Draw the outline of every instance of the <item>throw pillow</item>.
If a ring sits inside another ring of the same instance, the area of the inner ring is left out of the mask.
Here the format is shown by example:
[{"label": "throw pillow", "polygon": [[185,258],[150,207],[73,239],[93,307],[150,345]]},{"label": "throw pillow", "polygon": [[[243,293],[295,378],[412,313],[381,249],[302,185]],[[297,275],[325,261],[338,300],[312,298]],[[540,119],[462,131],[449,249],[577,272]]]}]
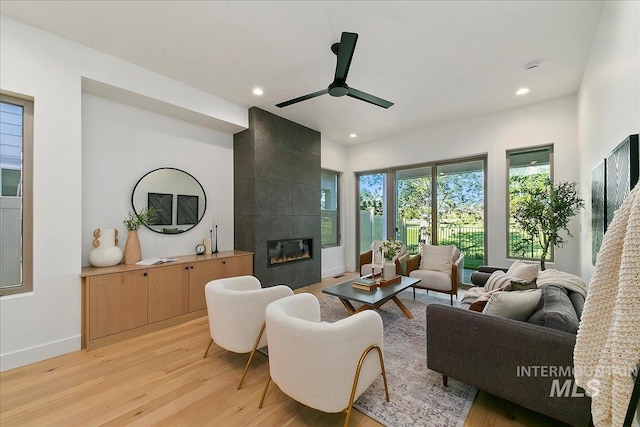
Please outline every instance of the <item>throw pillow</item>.
[{"label": "throw pillow", "polygon": [[524,321],[528,319],[531,315],[539,302],[541,293],[540,290],[526,290],[528,291],[504,292],[497,292],[493,294],[487,303],[483,311],[484,314],[488,314],[515,320]]},{"label": "throw pillow", "polygon": [[507,291],[519,291],[533,289],[537,289],[537,282],[536,284],[537,279],[535,278],[529,281],[518,279],[513,280],[502,290]]},{"label": "throw pillow", "polygon": [[452,258],[455,245],[439,246],[426,244],[422,244],[422,249],[420,269],[440,271],[450,273],[452,266]]},{"label": "throw pillow", "polygon": [[516,278],[507,275],[504,271],[499,270],[492,273],[490,277],[487,280],[484,287],[486,291],[491,291],[501,289],[510,284],[511,280],[517,280]]},{"label": "throw pillow", "polygon": [[519,260],[516,260],[509,269],[506,274],[515,278],[529,281],[537,277],[538,273],[538,264],[527,264]]},{"label": "throw pillow", "polygon": [[469,306],[469,310],[473,311],[482,312],[488,301],[493,293],[494,292],[486,292],[480,296]]},{"label": "throw pillow", "polygon": [[576,335],[579,325],[579,319],[572,303],[565,289],[557,286],[551,285],[541,288],[541,298],[535,310],[528,319],[527,322],[571,333]]}]

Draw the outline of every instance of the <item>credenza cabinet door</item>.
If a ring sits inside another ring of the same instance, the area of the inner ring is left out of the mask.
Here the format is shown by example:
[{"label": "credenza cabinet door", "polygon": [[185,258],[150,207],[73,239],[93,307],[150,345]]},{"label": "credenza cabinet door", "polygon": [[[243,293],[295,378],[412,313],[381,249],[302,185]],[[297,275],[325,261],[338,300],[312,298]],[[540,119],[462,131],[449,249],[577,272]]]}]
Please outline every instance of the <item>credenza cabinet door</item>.
[{"label": "credenza cabinet door", "polygon": [[222,278],[239,276],[246,275],[253,275],[253,254],[238,256],[222,260]]},{"label": "credenza cabinet door", "polygon": [[190,265],[189,274],[189,312],[200,310],[206,308],[206,303],[204,291],[204,287],[209,281],[221,278],[221,268],[223,260],[211,260],[209,261],[205,261],[193,263]]},{"label": "credenza cabinet door", "polygon": [[178,264],[180,265],[166,266],[155,268],[149,270],[148,291],[148,323],[151,323],[171,318],[188,312],[189,286],[188,287],[189,268],[189,264]]},{"label": "credenza cabinet door", "polygon": [[91,340],[141,326],[147,323],[147,270],[143,270],[134,272],[109,274],[91,277],[89,281],[90,303],[90,321],[89,336]]}]

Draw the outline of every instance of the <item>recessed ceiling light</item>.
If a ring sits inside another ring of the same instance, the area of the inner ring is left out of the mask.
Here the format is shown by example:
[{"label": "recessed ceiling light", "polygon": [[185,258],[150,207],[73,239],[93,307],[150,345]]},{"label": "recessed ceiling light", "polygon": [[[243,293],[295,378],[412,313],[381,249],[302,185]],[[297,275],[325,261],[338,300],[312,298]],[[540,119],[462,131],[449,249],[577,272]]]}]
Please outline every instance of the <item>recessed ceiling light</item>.
[{"label": "recessed ceiling light", "polygon": [[530,89],[525,87],[522,87],[516,91],[516,95],[524,95],[528,93],[529,93]]},{"label": "recessed ceiling light", "polygon": [[353,133],[352,133],[348,136],[351,138],[356,138],[357,136],[357,134]]},{"label": "recessed ceiling light", "polygon": [[261,96],[264,93],[262,89],[257,87],[253,89],[252,93],[255,95]]}]

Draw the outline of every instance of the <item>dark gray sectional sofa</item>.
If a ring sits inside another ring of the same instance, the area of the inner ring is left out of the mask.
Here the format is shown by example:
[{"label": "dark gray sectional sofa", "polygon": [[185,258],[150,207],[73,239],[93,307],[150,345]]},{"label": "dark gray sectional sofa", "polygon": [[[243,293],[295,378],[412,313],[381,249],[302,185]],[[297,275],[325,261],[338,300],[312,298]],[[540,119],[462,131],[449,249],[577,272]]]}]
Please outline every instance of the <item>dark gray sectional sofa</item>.
[{"label": "dark gray sectional sofa", "polygon": [[584,298],[580,295],[555,286],[544,287],[540,302],[530,319],[532,323],[502,318],[468,310],[464,308],[433,304],[427,305],[427,336],[426,340],[428,368],[443,374],[443,380],[449,377],[553,418],[575,426],[588,426],[590,422],[590,398],[572,381],[573,351],[576,339],[577,320],[581,314]]}]

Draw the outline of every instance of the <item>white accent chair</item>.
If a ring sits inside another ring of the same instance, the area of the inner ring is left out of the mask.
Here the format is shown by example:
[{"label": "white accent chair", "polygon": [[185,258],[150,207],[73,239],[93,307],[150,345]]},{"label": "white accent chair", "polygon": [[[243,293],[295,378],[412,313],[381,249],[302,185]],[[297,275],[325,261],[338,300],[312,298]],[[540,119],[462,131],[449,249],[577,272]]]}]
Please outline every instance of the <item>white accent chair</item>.
[{"label": "white accent chair", "polygon": [[387,401],[389,401],[386,374],[384,368],[382,349],[383,345],[383,326],[380,314],[370,309],[333,323],[321,322],[319,302],[313,294],[301,293],[272,302],[266,309],[266,325],[269,342],[269,360],[270,376],[264,389],[259,407],[262,408],[271,378],[284,393],[299,402],[318,410],[331,413],[346,411],[345,427],[348,424],[354,402],[382,373]]},{"label": "white accent chair", "polygon": [[[376,240],[372,242],[370,250],[360,255],[359,260],[359,268],[361,276],[372,274],[375,265],[375,273],[377,274],[381,273],[383,261],[380,249],[382,245],[383,241],[380,240]],[[408,257],[408,252],[406,246],[404,243],[395,260],[396,270],[399,274],[403,274],[403,260]]]},{"label": "white accent chair", "polygon": [[267,345],[267,336],[263,334],[265,327],[265,310],[268,304],[278,299],[293,295],[293,291],[288,287],[284,285],[262,288],[260,281],[255,276],[240,276],[209,281],[205,286],[205,295],[207,307],[211,341],[204,355],[206,357],[213,342],[226,350],[237,353],[251,353],[237,388],[240,389],[256,349]]},{"label": "white accent chair", "polygon": [[[417,288],[445,293],[450,295],[451,305],[453,305],[453,295],[457,296],[458,285],[462,282],[464,270],[464,255],[454,245],[446,246],[435,246],[423,244],[420,254],[410,258],[407,262],[407,274],[411,277],[420,279],[419,283],[412,286],[414,299],[415,297],[415,289]],[[450,251],[444,260],[444,249],[449,247]]]}]

